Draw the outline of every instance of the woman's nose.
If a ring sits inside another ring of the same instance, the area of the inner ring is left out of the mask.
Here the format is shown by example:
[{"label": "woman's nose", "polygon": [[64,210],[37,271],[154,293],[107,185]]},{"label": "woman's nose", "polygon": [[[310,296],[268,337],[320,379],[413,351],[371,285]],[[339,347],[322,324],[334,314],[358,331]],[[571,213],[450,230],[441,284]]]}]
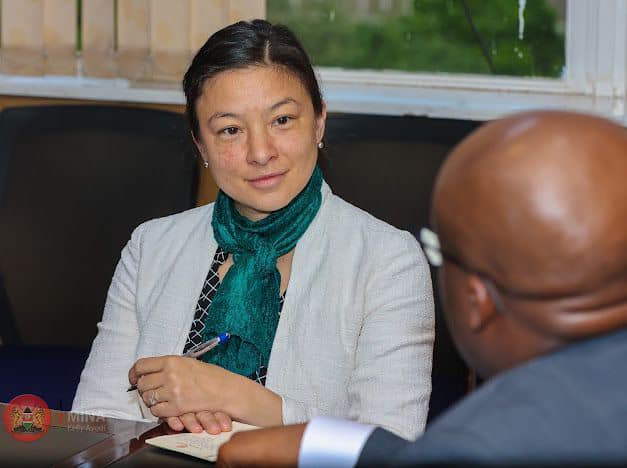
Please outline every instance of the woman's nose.
[{"label": "woman's nose", "polygon": [[265,165],[276,156],[276,149],[273,144],[271,138],[264,129],[256,131],[250,132],[248,150],[247,161],[252,164]]}]

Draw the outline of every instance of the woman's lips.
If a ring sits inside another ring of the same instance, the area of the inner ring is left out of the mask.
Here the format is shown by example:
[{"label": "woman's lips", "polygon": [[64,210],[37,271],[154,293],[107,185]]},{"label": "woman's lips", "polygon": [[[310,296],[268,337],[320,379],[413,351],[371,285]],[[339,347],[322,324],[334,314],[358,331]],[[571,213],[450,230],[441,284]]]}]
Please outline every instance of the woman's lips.
[{"label": "woman's lips", "polygon": [[285,172],[280,173],[275,173],[249,180],[250,184],[257,188],[263,189],[272,188],[278,185],[281,181],[285,174]]}]

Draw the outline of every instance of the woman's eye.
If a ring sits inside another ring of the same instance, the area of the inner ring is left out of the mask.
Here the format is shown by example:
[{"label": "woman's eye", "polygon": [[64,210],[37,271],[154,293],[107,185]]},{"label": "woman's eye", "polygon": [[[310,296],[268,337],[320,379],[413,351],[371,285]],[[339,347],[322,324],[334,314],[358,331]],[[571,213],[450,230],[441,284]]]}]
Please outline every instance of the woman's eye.
[{"label": "woman's eye", "polygon": [[279,117],[275,120],[276,124],[282,126],[282,125],[286,125],[292,119],[288,116],[282,116],[280,117]]},{"label": "woman's eye", "polygon": [[220,131],[221,134],[229,136],[233,136],[237,134],[239,131],[240,130],[236,127],[228,127]]}]

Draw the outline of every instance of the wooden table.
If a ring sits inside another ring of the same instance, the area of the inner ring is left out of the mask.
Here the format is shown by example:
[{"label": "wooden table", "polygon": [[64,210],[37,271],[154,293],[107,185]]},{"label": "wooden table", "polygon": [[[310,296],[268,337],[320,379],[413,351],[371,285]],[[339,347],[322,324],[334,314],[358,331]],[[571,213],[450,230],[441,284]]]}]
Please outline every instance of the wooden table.
[{"label": "wooden table", "polygon": [[[105,418],[53,410],[51,410],[51,422],[48,432],[39,439],[32,442],[23,442],[15,440],[5,429],[4,424],[0,427],[0,463],[4,466],[39,466],[74,467],[82,465],[91,467],[112,466],[116,467],[159,466],[205,467],[211,464],[187,456],[159,449],[145,444],[147,438],[172,433],[165,425],[161,425],[110,418]],[[6,404],[0,403],[0,417],[4,412]]]}]

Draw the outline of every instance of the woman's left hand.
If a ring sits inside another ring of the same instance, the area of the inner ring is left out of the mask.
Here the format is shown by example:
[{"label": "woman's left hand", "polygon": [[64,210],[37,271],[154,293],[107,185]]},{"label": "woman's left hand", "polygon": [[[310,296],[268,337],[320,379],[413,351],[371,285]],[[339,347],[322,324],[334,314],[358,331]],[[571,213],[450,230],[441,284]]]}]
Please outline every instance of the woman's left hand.
[{"label": "woman's left hand", "polygon": [[166,418],[165,421],[171,429],[178,432],[184,429],[193,433],[198,433],[204,431],[210,434],[218,434],[221,432],[228,432],[232,430],[232,420],[227,414],[220,412],[213,413],[208,411],[203,411],[198,413],[187,413],[177,416]]},{"label": "woman's left hand", "polygon": [[216,412],[223,412],[230,416],[230,400],[238,397],[232,389],[234,381],[243,378],[217,366],[205,363],[192,358],[177,356],[163,356],[138,359],[129,371],[129,382],[137,387],[139,394],[154,416],[161,418],[177,417],[189,413],[198,413],[203,411]]}]

